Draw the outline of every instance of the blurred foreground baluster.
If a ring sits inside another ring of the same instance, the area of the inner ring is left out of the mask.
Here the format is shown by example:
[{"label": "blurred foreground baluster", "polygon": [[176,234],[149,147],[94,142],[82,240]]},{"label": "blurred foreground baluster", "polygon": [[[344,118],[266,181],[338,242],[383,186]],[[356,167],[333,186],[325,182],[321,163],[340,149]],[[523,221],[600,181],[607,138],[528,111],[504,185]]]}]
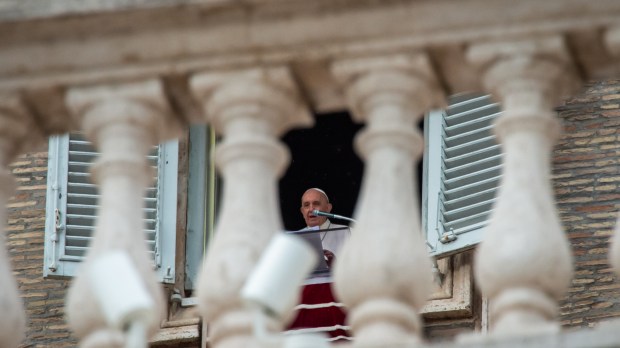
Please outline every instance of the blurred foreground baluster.
[{"label": "blurred foreground baluster", "polygon": [[6,205],[14,190],[14,179],[7,168],[10,162],[14,160],[16,156],[26,151],[28,146],[34,145],[43,138],[38,132],[33,120],[18,95],[10,94],[0,94],[0,235],[0,307],[1,311],[0,322],[0,347],[5,348],[17,347],[22,340],[25,330],[25,316],[19,296],[16,282],[13,276],[10,262],[5,247],[4,229],[7,219]]},{"label": "blurred foreground baluster", "polygon": [[374,345],[387,346],[419,342],[422,326],[418,312],[424,304],[431,289],[431,264],[421,231],[414,165],[422,153],[423,139],[416,127],[419,119],[435,102],[439,97],[432,70],[426,56],[421,55],[384,57],[339,61],[333,67],[334,74],[343,82],[354,117],[368,125],[356,138],[356,149],[365,161],[364,179],[355,215],[357,221],[351,239],[344,247],[335,267],[335,287],[340,298],[349,308],[349,321],[354,333],[356,346]]},{"label": "blurred foreground baluster", "polygon": [[468,59],[483,68],[484,86],[500,100],[505,111],[496,122],[495,130],[504,152],[503,175],[496,203],[485,236],[476,254],[475,275],[483,294],[489,297],[491,333],[497,335],[519,335],[559,331],[557,301],[567,289],[572,275],[572,258],[568,243],[562,230],[550,182],[551,150],[560,133],[560,125],[553,108],[559,97],[571,91],[576,86],[568,55],[560,36],[520,41],[479,44],[469,48]]},{"label": "blurred foreground baluster", "polygon": [[[217,146],[216,163],[224,182],[221,211],[218,220],[214,241],[210,244],[198,283],[198,296],[200,313],[208,324],[211,345],[218,348],[249,347],[257,345],[252,336],[252,314],[241,301],[240,291],[274,233],[282,229],[282,225],[278,200],[277,179],[282,175],[289,161],[288,151],[276,138],[291,126],[311,124],[312,119],[298,97],[294,83],[286,68],[272,68],[223,73],[203,74],[193,77],[191,84],[194,94],[203,106],[208,119],[218,133],[223,136],[223,141]],[[274,330],[280,330],[284,322],[272,323]]]},{"label": "blurred foreground baluster", "polygon": [[[620,275],[620,213],[619,213],[610,247],[609,258],[610,262],[613,266],[614,270],[617,275]],[[618,59],[620,59],[620,26],[615,26],[610,28],[606,33],[605,38],[605,42],[609,51]]]},{"label": "blurred foreground baluster", "polygon": [[[88,279],[98,259],[119,251],[129,256],[130,263],[142,278],[135,280],[144,287],[154,302],[157,315],[149,320],[146,330],[147,336],[155,332],[164,313],[164,301],[162,289],[153,271],[151,262],[148,257],[144,236],[143,210],[145,189],[154,176],[146,157],[152,146],[168,138],[178,136],[178,128],[171,120],[168,106],[160,83],[156,79],[128,84],[98,86],[70,89],[67,95],[67,103],[73,114],[82,121],[82,128],[94,143],[101,155],[92,168],[93,181],[99,184],[100,194],[99,210],[92,245],[68,294],[67,308],[69,324],[81,341],[80,345],[85,348],[122,347],[127,339],[124,328],[114,327],[106,323],[104,310],[94,294],[93,283]],[[111,285],[120,280],[112,277],[107,280]],[[137,294],[127,292],[124,296],[131,297]]]}]

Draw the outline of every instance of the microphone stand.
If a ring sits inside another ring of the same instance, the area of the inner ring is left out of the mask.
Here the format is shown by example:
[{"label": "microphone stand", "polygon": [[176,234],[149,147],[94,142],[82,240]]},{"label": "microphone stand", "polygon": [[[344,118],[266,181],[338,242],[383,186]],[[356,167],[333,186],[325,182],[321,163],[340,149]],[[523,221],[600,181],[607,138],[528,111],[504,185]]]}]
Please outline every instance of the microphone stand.
[{"label": "microphone stand", "polygon": [[313,215],[320,216],[324,216],[330,218],[344,220],[355,223],[357,222],[354,219],[347,217],[335,214],[323,212],[318,210],[313,210],[312,213]]}]

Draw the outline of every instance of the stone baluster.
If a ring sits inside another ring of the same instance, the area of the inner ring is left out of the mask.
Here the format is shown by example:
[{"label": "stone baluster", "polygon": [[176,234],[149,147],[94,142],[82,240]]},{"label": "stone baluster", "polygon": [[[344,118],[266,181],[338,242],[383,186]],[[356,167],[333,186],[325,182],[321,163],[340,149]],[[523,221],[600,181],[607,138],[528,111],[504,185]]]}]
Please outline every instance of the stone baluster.
[{"label": "stone baluster", "polygon": [[503,150],[503,172],[497,199],[485,235],[476,255],[475,276],[483,294],[489,298],[491,332],[497,336],[547,333],[559,330],[557,301],[567,289],[572,275],[572,256],[566,237],[563,233],[550,182],[551,150],[560,133],[560,124],[554,111],[555,102],[577,85],[564,44],[560,37],[547,37],[537,39],[495,43],[480,43],[470,47],[466,57],[481,68],[484,87],[501,101],[504,111],[493,127]]},{"label": "stone baluster", "polygon": [[[92,245],[68,294],[67,310],[69,325],[80,340],[83,348],[122,347],[127,338],[121,331],[106,324],[104,313],[94,294],[93,286],[89,278],[92,267],[98,260],[113,251],[121,251],[128,254],[139,275],[144,286],[154,301],[158,317],[153,319],[147,329],[148,334],[153,334],[158,328],[165,311],[163,291],[152,269],[152,263],[148,257],[144,236],[143,210],[145,189],[154,176],[146,157],[152,146],[167,138],[177,136],[178,127],[171,121],[169,109],[162,86],[157,79],[133,83],[72,88],[67,93],[66,102],[73,115],[79,119],[88,138],[92,140],[101,155],[91,169],[93,181],[99,185],[100,194],[99,209]],[[136,294],[127,293],[128,298]],[[108,279],[112,283],[117,279]]]},{"label": "stone baluster", "polygon": [[44,138],[38,133],[36,125],[18,95],[12,94],[0,94],[0,235],[0,307],[2,311],[0,318],[0,347],[6,348],[17,347],[23,338],[25,330],[25,317],[22,306],[22,302],[19,297],[17,285],[12,273],[11,264],[5,248],[4,228],[7,220],[7,214],[6,205],[14,190],[14,179],[8,169],[9,163],[18,155],[24,152],[29,145],[36,143]]},{"label": "stone baluster", "polygon": [[[202,103],[206,116],[218,134],[223,135],[223,141],[216,146],[216,165],[222,176],[224,184],[221,206],[214,241],[210,244],[198,282],[198,297],[200,313],[209,326],[210,341],[213,347],[249,347],[253,345],[252,332],[252,315],[241,301],[240,291],[271,237],[282,228],[277,189],[277,180],[282,174],[289,161],[288,150],[276,140],[279,135],[293,125],[309,125],[313,120],[298,98],[293,80],[286,68],[274,68],[249,70],[226,73],[207,73],[194,76],[191,81],[191,87],[196,98]],[[274,329],[282,328],[283,322],[274,323]]]},{"label": "stone baluster", "polygon": [[603,41],[607,50],[611,55],[613,57],[617,60],[620,56],[620,25],[611,26],[605,30],[603,37]]},{"label": "stone baluster", "polygon": [[[620,276],[620,213],[619,213],[610,247],[609,260],[616,274]],[[615,57],[616,61],[620,60],[620,25],[609,27],[604,36],[604,40],[607,50]]]},{"label": "stone baluster", "polygon": [[356,138],[356,150],[365,161],[364,178],[355,214],[357,222],[350,240],[345,244],[335,266],[335,289],[338,296],[349,308],[349,321],[359,346],[387,346],[420,341],[422,325],[418,312],[425,303],[432,287],[431,264],[421,231],[415,164],[422,154],[423,140],[416,124],[423,115],[440,97],[430,65],[425,55],[417,55],[343,60],[335,63],[332,70],[337,79],[343,83],[354,118],[368,125]]}]

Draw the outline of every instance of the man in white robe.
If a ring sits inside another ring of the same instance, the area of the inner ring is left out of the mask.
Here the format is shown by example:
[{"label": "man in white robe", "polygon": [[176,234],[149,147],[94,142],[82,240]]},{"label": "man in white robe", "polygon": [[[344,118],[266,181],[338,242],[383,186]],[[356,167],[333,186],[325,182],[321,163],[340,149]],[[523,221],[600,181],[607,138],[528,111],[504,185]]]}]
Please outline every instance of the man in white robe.
[{"label": "man in white robe", "polygon": [[[346,313],[343,307],[335,305],[338,301],[334,296],[331,287],[331,277],[326,277],[327,282],[323,281],[309,283],[302,288],[300,303],[313,308],[298,309],[296,319],[289,325],[288,330],[308,328],[323,330],[333,341],[350,340],[351,333],[341,327],[346,325]],[[311,229],[326,230],[345,227],[346,229],[332,231],[318,232],[321,238],[323,250],[327,263],[329,267],[340,251],[342,246],[350,236],[350,230],[348,226],[335,224],[323,216],[316,216],[311,212],[316,209],[325,212],[331,212],[332,206],[327,195],[323,190],[316,188],[310,188],[302,196],[301,211],[307,226],[304,230]]]},{"label": "man in white robe", "polygon": [[342,230],[320,232],[320,236],[324,251],[325,256],[329,265],[338,253],[345,242],[350,236],[350,229],[345,225],[334,224],[326,216],[317,216],[312,213],[313,209],[325,212],[331,212],[332,206],[326,193],[322,190],[318,188],[309,188],[302,196],[300,210],[307,226],[305,229],[315,229],[324,230],[340,228],[347,228]]}]

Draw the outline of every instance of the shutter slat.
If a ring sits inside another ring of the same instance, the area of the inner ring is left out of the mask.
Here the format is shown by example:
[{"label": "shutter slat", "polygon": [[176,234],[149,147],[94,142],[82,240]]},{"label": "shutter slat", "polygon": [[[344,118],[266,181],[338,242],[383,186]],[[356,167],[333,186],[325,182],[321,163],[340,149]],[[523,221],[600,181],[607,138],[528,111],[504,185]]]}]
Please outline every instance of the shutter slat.
[{"label": "shutter slat", "polygon": [[481,180],[499,177],[501,174],[501,165],[487,168],[474,172],[447,180],[445,181],[445,185],[448,190],[451,190],[461,186],[465,186],[475,184]]},{"label": "shutter slat", "polygon": [[82,225],[73,225],[67,224],[66,229],[66,235],[69,236],[91,236],[94,231],[94,226]]},{"label": "shutter slat", "polygon": [[485,148],[478,149],[462,155],[444,159],[445,167],[451,168],[469,163],[473,161],[477,161],[494,155],[501,154],[501,149],[499,145],[495,145]]},{"label": "shutter slat", "polygon": [[93,226],[96,218],[96,216],[90,215],[92,216],[85,215],[67,214],[67,225],[86,226]]},{"label": "shutter slat", "polygon": [[477,202],[489,200],[494,198],[497,190],[495,186],[493,187],[476,191],[467,195],[459,195],[450,200],[445,200],[444,206],[447,211],[450,211],[454,209],[458,209],[459,207],[468,206],[476,203]]},{"label": "shutter slat", "polygon": [[91,206],[97,206],[98,200],[99,197],[97,195],[93,195],[74,193],[68,193],[67,196],[67,203],[70,204],[77,204]]},{"label": "shutter slat", "polygon": [[92,163],[98,157],[97,153],[82,151],[71,151],[70,149],[69,154],[70,163],[80,164],[80,163],[84,164],[85,163]]},{"label": "shutter slat", "polygon": [[502,157],[501,154],[496,154],[498,155],[491,156],[477,160],[461,165],[451,168],[445,170],[445,178],[450,179],[466,175],[473,172],[495,167],[501,167],[501,161]]},{"label": "shutter slat", "polygon": [[69,149],[70,151],[79,152],[92,152],[92,144],[89,142],[85,140],[77,140],[71,139],[69,145]]},{"label": "shutter slat", "polygon": [[67,184],[69,188],[76,188],[89,189],[93,189],[97,190],[97,185],[90,183],[81,183],[71,182]]},{"label": "shutter slat", "polygon": [[456,221],[476,215],[480,213],[485,213],[489,211],[492,205],[496,199],[492,198],[487,200],[467,205],[460,206],[457,208],[452,209],[448,212],[444,214],[445,222],[449,223],[453,221]]},{"label": "shutter slat", "polygon": [[[77,214],[87,215],[91,215],[94,213],[77,213],[81,210],[86,210],[97,209],[100,207],[97,205],[88,205],[76,203],[71,203],[67,204],[67,210],[72,211]],[[156,214],[156,209],[154,208],[143,208],[143,211],[147,217],[150,216],[150,219],[154,219],[154,218]]]},{"label": "shutter slat", "polygon": [[487,219],[491,211],[486,211],[484,212],[480,212],[476,214],[468,216],[467,217],[444,223],[445,229],[447,230],[454,229],[452,230],[460,229],[464,229],[471,225],[484,223]]},{"label": "shutter slat", "polygon": [[444,152],[447,158],[452,158],[462,156],[466,156],[470,153],[476,151],[484,149],[488,149],[498,145],[495,143],[495,136],[489,135],[484,137],[465,143],[452,147],[446,148]]},{"label": "shutter slat", "polygon": [[87,184],[92,183],[90,179],[90,173],[88,173],[68,172],[68,182],[70,183],[74,183]]},{"label": "shutter slat", "polygon": [[496,189],[499,183],[500,176],[495,177],[490,177],[471,184],[462,186],[458,186],[450,190],[446,190],[443,195],[447,201],[453,200],[457,198],[466,196],[490,189]]},{"label": "shutter slat", "polygon": [[88,247],[73,246],[67,245],[65,247],[65,254],[67,255],[80,257],[80,259],[83,259],[88,249]]},{"label": "shutter slat", "polygon": [[97,187],[94,185],[76,183],[72,183],[68,185],[68,191],[72,193],[87,195],[93,196],[97,196],[97,191],[98,193]]},{"label": "shutter slat", "polygon": [[468,109],[473,108],[479,107],[490,103],[490,99],[488,95],[482,95],[474,96],[471,94],[459,94],[450,97],[449,105],[446,110],[451,113],[458,113]]},{"label": "shutter slat", "polygon": [[155,187],[148,187],[145,192],[145,198],[154,199],[156,202],[157,196],[157,188]]},{"label": "shutter slat", "polygon": [[90,174],[90,163],[80,162],[72,162],[68,164],[68,169],[70,173],[79,173]]},{"label": "shutter slat", "polygon": [[451,133],[460,128],[470,128],[471,125],[476,124],[486,123],[494,119],[498,115],[500,111],[497,105],[487,105],[470,110],[454,114],[449,111],[445,118],[446,124],[446,133]]},{"label": "shutter slat", "polygon": [[[463,225],[463,227],[452,228],[452,232],[457,235],[466,233],[482,229],[483,228],[488,225],[488,221],[486,216],[482,216],[475,220],[469,221],[469,223]],[[490,211],[489,214],[490,216]]]},{"label": "shutter slat", "polygon": [[488,115],[480,119],[471,121],[461,124],[457,126],[449,127],[445,129],[445,135],[448,137],[454,137],[458,135],[463,133],[474,132],[481,128],[485,128],[492,127],[492,123],[499,114],[500,113],[496,114]]},{"label": "shutter slat", "polygon": [[67,205],[67,214],[71,213],[81,215],[96,215],[97,210],[98,206],[87,205],[71,203]]},{"label": "shutter slat", "polygon": [[490,124],[483,127],[478,128],[471,131],[465,132],[461,132],[454,134],[451,136],[446,136],[444,142],[447,147],[452,147],[467,143],[480,138],[487,134],[491,134],[491,131],[493,127],[492,124]]},{"label": "shutter slat", "polygon": [[66,245],[70,247],[80,247],[87,248],[90,243],[92,239],[92,237],[88,236],[90,237],[71,235],[73,236],[67,236],[66,241]]}]

